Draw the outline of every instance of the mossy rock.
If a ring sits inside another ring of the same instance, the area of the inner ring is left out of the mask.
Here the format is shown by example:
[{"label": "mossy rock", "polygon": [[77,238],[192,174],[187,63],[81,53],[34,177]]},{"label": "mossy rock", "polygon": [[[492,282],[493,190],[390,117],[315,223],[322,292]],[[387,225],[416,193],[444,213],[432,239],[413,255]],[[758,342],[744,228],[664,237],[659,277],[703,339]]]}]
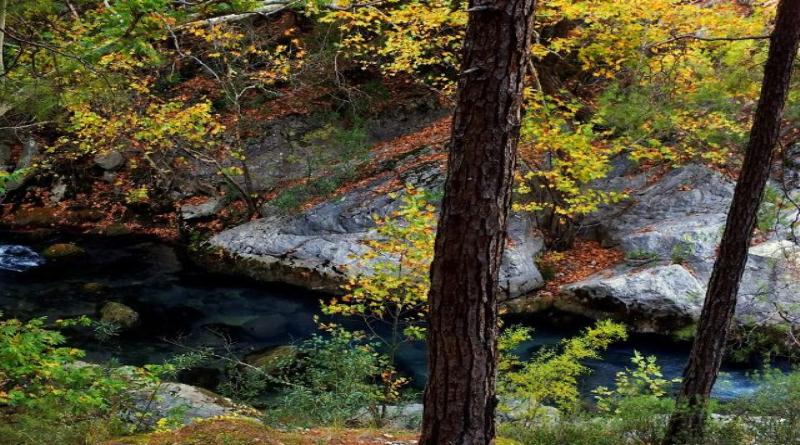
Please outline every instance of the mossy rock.
[{"label": "mossy rock", "polygon": [[131,308],[121,303],[115,302],[107,302],[100,308],[100,317],[101,321],[116,324],[123,328],[130,328],[136,325],[139,320],[139,314]]},{"label": "mossy rock", "polygon": [[276,371],[281,367],[291,361],[297,356],[298,352],[296,347],[289,345],[282,345],[253,353],[245,357],[245,362],[253,366],[260,368],[268,373],[272,373]]},{"label": "mossy rock", "polygon": [[82,291],[88,294],[98,295],[107,292],[108,288],[105,284],[97,282],[86,282],[81,287]]},{"label": "mossy rock", "polygon": [[61,243],[52,245],[45,249],[42,255],[51,260],[58,260],[83,256],[86,253],[84,249],[72,243]]}]

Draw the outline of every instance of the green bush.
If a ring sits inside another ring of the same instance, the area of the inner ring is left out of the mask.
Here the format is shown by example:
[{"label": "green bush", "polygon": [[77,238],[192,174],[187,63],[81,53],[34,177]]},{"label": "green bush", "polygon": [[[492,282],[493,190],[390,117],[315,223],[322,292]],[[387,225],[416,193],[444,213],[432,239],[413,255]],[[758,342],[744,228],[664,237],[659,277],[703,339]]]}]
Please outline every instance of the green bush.
[{"label": "green bush", "polygon": [[[95,439],[100,440],[124,429],[124,423],[116,416],[126,403],[125,390],[128,383],[108,369],[78,362],[84,355],[83,351],[65,346],[65,339],[61,333],[45,328],[45,318],[37,318],[27,322],[11,319],[0,321],[0,443],[18,445],[69,444],[90,443]],[[91,322],[85,318],[73,321],[56,323],[61,326],[77,325],[88,326]]]},{"label": "green bush", "polygon": [[537,352],[535,356],[524,363],[514,352],[523,342],[531,339],[532,331],[527,328],[515,328],[507,329],[500,338],[498,347],[500,351],[498,389],[501,399],[500,410],[508,413],[514,412],[516,417],[529,420],[539,416],[541,406],[550,404],[569,411],[577,408],[579,400],[578,378],[591,370],[581,362],[588,359],[599,358],[599,353],[616,341],[623,340],[628,337],[624,326],[610,321],[600,321],[593,327],[586,329],[581,335],[563,341],[559,348],[546,348]]},{"label": "green bush", "polygon": [[360,335],[338,330],[329,339],[317,335],[299,345],[296,356],[284,363],[281,377],[286,384],[266,411],[267,420],[271,423],[296,426],[341,425],[356,418],[371,417],[375,423],[380,423],[385,405],[401,402],[400,388],[407,380],[397,377],[388,359],[377,351],[377,344],[364,341]]}]

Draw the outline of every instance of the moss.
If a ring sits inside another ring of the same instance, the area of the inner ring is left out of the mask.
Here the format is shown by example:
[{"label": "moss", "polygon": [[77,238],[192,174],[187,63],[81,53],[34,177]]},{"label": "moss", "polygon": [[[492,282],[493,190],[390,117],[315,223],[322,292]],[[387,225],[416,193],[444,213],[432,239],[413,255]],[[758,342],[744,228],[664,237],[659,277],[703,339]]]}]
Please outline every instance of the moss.
[{"label": "moss", "polygon": [[282,345],[252,354],[245,358],[248,363],[259,368],[269,373],[276,371],[283,365],[293,359],[297,356],[297,348],[290,345]]},{"label": "moss", "polygon": [[57,260],[82,256],[85,254],[85,250],[77,245],[70,243],[62,243],[56,244],[50,246],[43,251],[43,255],[50,260]]},{"label": "moss", "polygon": [[123,304],[115,302],[107,302],[100,310],[100,317],[102,321],[115,324],[125,328],[133,327],[139,320],[139,314],[129,307]]}]

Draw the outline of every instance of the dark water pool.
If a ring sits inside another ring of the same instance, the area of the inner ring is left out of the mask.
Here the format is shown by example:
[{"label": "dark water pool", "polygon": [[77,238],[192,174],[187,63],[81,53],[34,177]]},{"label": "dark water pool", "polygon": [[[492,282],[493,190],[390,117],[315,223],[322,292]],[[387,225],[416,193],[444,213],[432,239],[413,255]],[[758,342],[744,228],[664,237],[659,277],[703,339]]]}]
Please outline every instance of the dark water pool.
[{"label": "dark water pool", "polygon": [[[73,332],[71,342],[87,350],[89,360],[105,361],[112,358],[126,364],[158,363],[183,350],[177,343],[191,347],[207,346],[232,348],[235,353],[242,355],[269,347],[302,340],[315,332],[314,316],[319,313],[319,301],[324,295],[293,287],[260,283],[211,274],[197,267],[177,249],[167,244],[135,239],[86,239],[74,240],[88,252],[81,259],[47,263],[37,253],[51,243],[63,241],[57,237],[32,242],[6,234],[0,236],[0,312],[17,317],[46,316],[50,319],[96,314],[99,307],[106,301],[118,301],[136,310],[140,315],[139,326],[107,342],[100,342],[88,333]],[[687,358],[689,345],[674,342],[662,336],[634,334],[629,341],[611,346],[602,359],[588,362],[594,373],[581,382],[586,394],[597,385],[612,385],[616,373],[628,367],[634,350],[658,357],[666,378],[679,376]],[[586,326],[590,321],[553,313],[540,315],[535,319],[513,320],[535,326],[535,340],[524,346],[528,353],[544,345],[555,344]],[[755,388],[755,383],[747,376],[749,369],[729,367],[715,389],[716,397],[727,399],[747,394]],[[423,344],[413,344],[403,348],[399,355],[400,367],[419,384],[425,379],[425,353]]]}]

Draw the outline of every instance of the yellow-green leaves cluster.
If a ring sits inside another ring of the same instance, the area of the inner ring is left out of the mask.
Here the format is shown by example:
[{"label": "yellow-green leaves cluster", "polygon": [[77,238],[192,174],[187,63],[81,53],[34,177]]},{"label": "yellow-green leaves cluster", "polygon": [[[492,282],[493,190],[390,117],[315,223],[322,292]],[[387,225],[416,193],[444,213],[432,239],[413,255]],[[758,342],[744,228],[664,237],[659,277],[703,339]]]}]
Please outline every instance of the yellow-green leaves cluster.
[{"label": "yellow-green leaves cluster", "polygon": [[[340,299],[334,299],[323,305],[323,311],[330,315],[356,316],[364,320],[370,329],[392,348],[405,339],[420,339],[423,334],[420,324],[427,310],[427,298],[429,287],[429,272],[435,237],[436,213],[434,206],[430,204],[424,191],[406,187],[399,208],[385,217],[375,217],[376,237],[365,242],[366,250],[358,259],[358,268],[372,271],[351,278],[344,288],[346,294]],[[379,333],[378,323],[389,327],[389,334]]]},{"label": "yellow-green leaves cluster", "polygon": [[501,397],[500,411],[508,412],[514,411],[516,417],[530,420],[540,415],[544,405],[554,405],[560,409],[569,410],[574,409],[579,400],[578,377],[587,374],[591,370],[581,361],[599,358],[601,352],[613,343],[628,338],[624,325],[608,321],[600,321],[576,337],[563,340],[558,348],[544,348],[527,361],[522,361],[515,352],[522,344],[532,338],[532,330],[528,328],[511,328],[506,330],[501,337],[498,344],[500,355],[498,366],[498,391]]},{"label": "yellow-green leaves cluster", "polygon": [[340,5],[322,15],[320,21],[334,24],[342,34],[340,49],[366,66],[376,66],[386,75],[409,74],[433,86],[452,91],[453,84],[452,80],[459,67],[459,53],[468,15],[464,9],[466,3],[458,0],[407,1],[401,0],[389,0],[369,6]]},{"label": "yellow-green leaves cluster", "polygon": [[592,390],[597,400],[597,408],[602,411],[619,413],[619,402],[627,398],[643,396],[647,397],[660,398],[666,395],[671,385],[680,382],[680,378],[672,379],[665,379],[655,356],[645,356],[634,350],[634,356],[630,359],[635,368],[616,373],[615,388],[611,389],[602,386]]},{"label": "yellow-green leaves cluster", "polygon": [[[543,98],[541,93],[528,90],[530,109],[524,120],[521,132],[522,142],[519,148],[521,167],[517,191],[522,196],[514,205],[516,210],[543,213],[547,219],[573,220],[592,212],[600,205],[616,202],[625,197],[617,192],[600,190],[592,186],[593,182],[605,178],[611,168],[610,159],[625,148],[607,132],[595,130],[596,122],[579,122],[575,116],[581,106],[576,102],[566,102],[554,97]],[[547,222],[541,226],[550,226]]]}]

